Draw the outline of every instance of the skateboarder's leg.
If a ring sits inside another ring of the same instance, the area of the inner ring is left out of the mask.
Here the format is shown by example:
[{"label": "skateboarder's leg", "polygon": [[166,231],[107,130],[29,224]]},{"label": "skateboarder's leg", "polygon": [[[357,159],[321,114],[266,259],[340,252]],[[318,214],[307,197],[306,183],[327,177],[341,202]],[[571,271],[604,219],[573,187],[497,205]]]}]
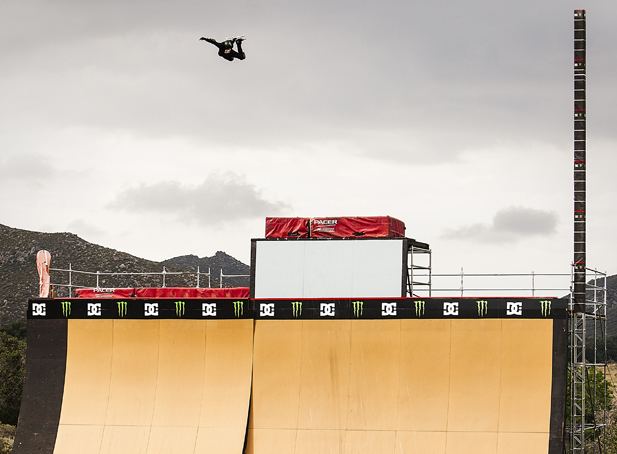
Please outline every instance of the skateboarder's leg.
[{"label": "skateboarder's leg", "polygon": [[243,60],[247,57],[246,56],[241,46],[243,39],[237,39],[236,42],[237,47],[238,51],[236,52],[235,53],[235,58],[242,60]]},{"label": "skateboarder's leg", "polygon": [[229,61],[233,61],[235,57],[236,52],[232,50],[232,51],[226,53],[222,48],[218,53],[218,55],[225,59]]}]

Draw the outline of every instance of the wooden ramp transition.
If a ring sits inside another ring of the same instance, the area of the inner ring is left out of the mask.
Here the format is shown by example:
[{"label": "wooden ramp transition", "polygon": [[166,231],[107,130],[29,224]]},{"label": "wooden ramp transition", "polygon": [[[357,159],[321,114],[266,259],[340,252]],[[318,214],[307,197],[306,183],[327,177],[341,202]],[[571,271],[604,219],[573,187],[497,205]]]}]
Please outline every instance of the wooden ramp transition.
[{"label": "wooden ramp transition", "polygon": [[205,453],[238,454],[243,450],[247,422],[251,383],[253,320],[219,320],[213,321],[191,320],[69,320],[68,327],[66,372],[61,412],[54,454],[107,453],[111,454],[164,453]]},{"label": "wooden ramp transition", "polygon": [[254,351],[253,393],[247,454],[350,454],[354,453],[391,454],[483,454],[548,453],[549,449],[552,398],[554,321],[490,319],[480,320],[352,320],[256,321]]}]

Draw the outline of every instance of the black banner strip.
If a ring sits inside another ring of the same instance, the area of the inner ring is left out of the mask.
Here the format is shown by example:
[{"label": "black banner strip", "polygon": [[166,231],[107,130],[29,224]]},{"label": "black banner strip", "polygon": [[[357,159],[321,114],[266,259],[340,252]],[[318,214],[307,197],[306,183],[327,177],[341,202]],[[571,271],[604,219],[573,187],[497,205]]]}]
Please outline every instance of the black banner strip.
[{"label": "black banner strip", "polygon": [[345,299],[135,299],[34,299],[29,302],[28,319],[219,319],[276,319],[280,320],[375,319],[436,319],[531,318],[565,319],[567,301],[551,298],[402,298],[384,299],[379,298],[357,299],[353,298]]}]

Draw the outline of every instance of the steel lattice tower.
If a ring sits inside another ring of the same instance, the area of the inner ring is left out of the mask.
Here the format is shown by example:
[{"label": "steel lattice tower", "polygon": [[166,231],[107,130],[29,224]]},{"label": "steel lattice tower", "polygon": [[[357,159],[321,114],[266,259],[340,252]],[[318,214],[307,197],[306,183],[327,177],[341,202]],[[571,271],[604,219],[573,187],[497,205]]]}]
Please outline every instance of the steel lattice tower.
[{"label": "steel lattice tower", "polygon": [[[587,296],[586,275],[587,271],[586,260],[586,15],[585,10],[574,10],[574,145],[573,174],[574,179],[573,218],[574,230],[571,302],[570,307],[570,394],[569,435],[570,453],[584,453],[588,431],[586,408],[586,392],[588,375],[587,346]],[[595,375],[595,361],[592,361],[594,373]],[[590,313],[590,319],[595,317]]]},{"label": "steel lattice tower", "polygon": [[573,453],[584,452],[585,444],[585,417],[586,342],[586,180],[586,19],[585,10],[574,10],[574,159],[573,163],[574,177],[574,212],[573,216],[574,226],[574,249],[571,302],[570,351],[571,374],[570,381],[570,446]]},{"label": "steel lattice tower", "polygon": [[585,281],[586,267],[586,25],[585,10],[575,10],[574,15],[574,167],[574,269],[573,284],[574,308],[575,312],[584,312],[586,295]]}]

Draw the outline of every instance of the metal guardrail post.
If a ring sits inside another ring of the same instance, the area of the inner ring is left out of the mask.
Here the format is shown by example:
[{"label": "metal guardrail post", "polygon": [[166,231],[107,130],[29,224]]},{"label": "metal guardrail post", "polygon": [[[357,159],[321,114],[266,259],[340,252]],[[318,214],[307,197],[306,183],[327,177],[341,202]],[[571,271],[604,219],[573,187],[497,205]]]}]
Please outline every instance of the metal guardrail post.
[{"label": "metal guardrail post", "polygon": [[415,280],[414,271],[414,247],[412,244],[411,249],[410,259],[411,263],[410,265],[411,274],[410,289],[409,293],[411,297],[415,296],[414,291],[414,278]]},{"label": "metal guardrail post", "polygon": [[432,252],[429,248],[429,267],[428,265],[429,271],[428,269],[429,277],[428,283],[429,293],[429,297],[433,296],[432,295]]},{"label": "metal guardrail post", "polygon": [[69,297],[71,297],[73,296],[72,285],[72,265],[73,264],[69,263],[68,277],[69,285]]},{"label": "metal guardrail post", "polygon": [[532,296],[535,296],[535,273],[532,269],[531,275],[532,283],[532,287],[531,292],[532,290]]}]

